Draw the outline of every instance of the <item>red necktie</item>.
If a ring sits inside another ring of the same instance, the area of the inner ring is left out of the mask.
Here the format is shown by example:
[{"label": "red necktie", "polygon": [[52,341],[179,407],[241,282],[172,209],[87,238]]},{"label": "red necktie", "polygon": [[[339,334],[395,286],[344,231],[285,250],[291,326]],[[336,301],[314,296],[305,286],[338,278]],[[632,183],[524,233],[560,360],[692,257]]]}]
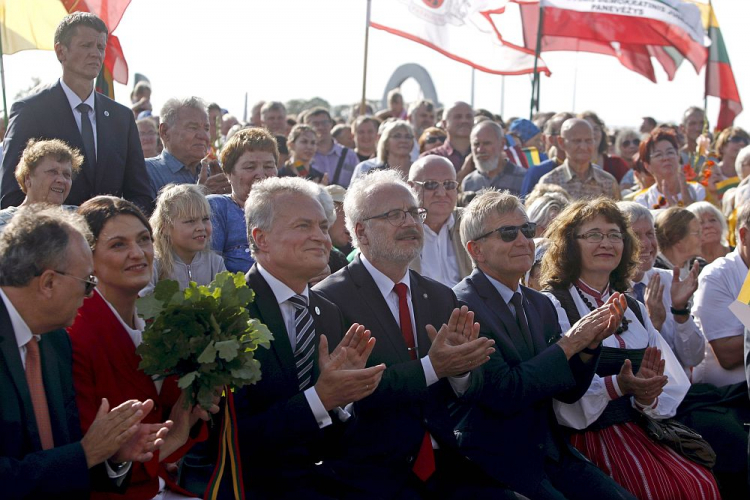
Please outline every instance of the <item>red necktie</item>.
[{"label": "red necktie", "polygon": [[36,338],[32,337],[31,341],[26,344],[26,378],[29,389],[38,431],[43,450],[53,449],[54,445],[48,406],[42,375],[39,348]]},{"label": "red necktie", "polygon": [[[399,317],[402,334],[412,359],[417,359],[411,317],[407,300],[407,293],[408,289],[406,285],[402,283],[397,283],[394,288],[399,298]],[[413,466],[413,472],[423,481],[427,481],[431,475],[435,472],[435,459],[431,439],[429,433],[425,432],[416,460]]]}]

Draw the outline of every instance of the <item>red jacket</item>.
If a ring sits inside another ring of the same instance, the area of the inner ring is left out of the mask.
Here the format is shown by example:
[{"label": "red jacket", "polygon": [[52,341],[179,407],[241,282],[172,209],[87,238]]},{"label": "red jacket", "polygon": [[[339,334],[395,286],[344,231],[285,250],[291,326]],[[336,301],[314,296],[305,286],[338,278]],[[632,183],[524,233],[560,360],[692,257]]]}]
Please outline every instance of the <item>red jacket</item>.
[{"label": "red jacket", "polygon": [[[68,328],[73,350],[73,377],[82,430],[86,432],[93,421],[103,398],[107,398],[111,408],[131,399],[143,400],[152,399],[155,404],[152,412],[143,419],[143,423],[159,423],[169,419],[170,411],[180,395],[175,376],[165,379],[161,390],[158,394],[153,380],[138,368],[140,358],[136,353],[134,343],[118,319],[99,293],[95,291],[92,297],[85,299],[72,326]],[[160,464],[158,451],[148,463],[134,463],[130,484],[125,495],[129,500],[150,499],[158,493],[160,475],[173,490],[189,494],[172,482],[163,464],[178,461],[196,441],[206,439],[205,425],[196,440],[190,440]],[[95,492],[91,494],[91,499],[122,499],[123,495]]]}]

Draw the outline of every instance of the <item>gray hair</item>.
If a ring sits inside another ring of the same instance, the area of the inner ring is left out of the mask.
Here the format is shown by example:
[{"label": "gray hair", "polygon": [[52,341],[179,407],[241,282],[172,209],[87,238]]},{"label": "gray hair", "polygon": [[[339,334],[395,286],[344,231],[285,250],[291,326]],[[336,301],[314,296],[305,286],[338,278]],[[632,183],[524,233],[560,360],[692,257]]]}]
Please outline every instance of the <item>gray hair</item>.
[{"label": "gray hair", "polygon": [[502,215],[508,214],[519,209],[526,216],[526,210],[519,198],[513,195],[508,191],[498,191],[493,189],[489,189],[482,192],[472,200],[470,204],[464,210],[461,219],[460,233],[462,242],[465,248],[469,241],[473,241],[487,232],[485,225],[488,218],[495,213]]},{"label": "gray hair", "polygon": [[22,287],[27,285],[34,277],[39,276],[46,270],[64,269],[69,256],[67,251],[71,237],[75,233],[81,234],[90,245],[93,241],[89,227],[82,216],[58,207],[40,204],[20,208],[0,236],[0,286]]},{"label": "gray hair", "polygon": [[408,108],[407,115],[411,118],[415,111],[424,105],[427,108],[428,112],[432,112],[434,109],[434,105],[432,101],[428,99],[420,99],[409,104]]},{"label": "gray hair", "polygon": [[744,227],[750,230],[750,202],[745,202],[742,206],[738,208],[737,214],[736,227],[736,241],[738,245],[740,241],[739,234],[740,228]]},{"label": "gray hair", "polygon": [[337,216],[333,199],[325,187],[319,184],[313,182],[311,184],[314,189],[318,192],[317,197],[318,202],[320,203],[325,213],[330,228],[336,222]]},{"label": "gray hair", "polygon": [[160,117],[161,123],[164,123],[171,128],[175,123],[177,114],[184,108],[193,108],[202,111],[207,114],[207,104],[199,97],[192,96],[185,98],[171,98],[167,100],[161,108]]},{"label": "gray hair", "polygon": [[314,183],[299,177],[271,177],[254,184],[245,204],[245,218],[248,241],[252,255],[255,259],[258,248],[252,236],[252,231],[256,228],[266,231],[272,230],[274,216],[274,209],[276,205],[275,197],[284,194],[298,194],[306,196],[319,202],[319,192]]},{"label": "gray hair", "polygon": [[719,209],[709,202],[704,201],[700,201],[691,204],[685,208],[695,215],[699,222],[701,222],[701,217],[705,214],[710,214],[717,218],[721,225],[721,245],[728,246],[728,225],[726,219]]},{"label": "gray hair", "polygon": [[355,247],[359,246],[355,228],[358,223],[366,223],[364,219],[372,215],[368,209],[369,202],[374,199],[377,191],[387,187],[400,186],[407,190],[413,199],[413,205],[418,206],[416,194],[400,172],[390,169],[369,171],[366,175],[359,178],[351,184],[347,190],[344,200],[344,208],[346,226],[350,233]]},{"label": "gray hair", "polygon": [[650,210],[641,204],[631,201],[617,201],[617,206],[628,219],[631,226],[636,223],[640,222],[642,220],[647,220],[653,227],[654,223],[654,219]]},{"label": "gray hair", "polygon": [[553,217],[561,212],[569,204],[569,200],[562,194],[553,192],[549,192],[539,197],[530,204],[527,213],[530,221],[538,224],[543,227],[547,227],[551,222]]},{"label": "gray hair", "polygon": [[383,163],[387,163],[388,157],[388,143],[391,137],[395,133],[397,129],[406,129],[410,135],[414,135],[412,126],[406,120],[393,120],[384,122],[380,129],[381,136],[377,145],[377,160]]},{"label": "gray hair", "polygon": [[618,155],[622,156],[622,146],[624,141],[628,138],[633,137],[640,142],[640,137],[638,133],[633,129],[627,128],[619,131],[616,137],[615,142],[615,149]]},{"label": "gray hair", "polygon": [[502,126],[496,122],[488,119],[480,122],[475,125],[472,129],[471,133],[472,137],[482,128],[490,127],[495,133],[497,140],[503,140],[505,136],[505,133]]},{"label": "gray hair", "polygon": [[742,180],[742,166],[744,162],[750,160],[750,146],[744,146],[739,152],[736,158],[735,165],[735,169],[738,176]]},{"label": "gray hair", "polygon": [[263,118],[267,112],[272,111],[283,111],[285,115],[287,112],[286,108],[282,102],[276,101],[268,101],[261,106],[260,113]]}]

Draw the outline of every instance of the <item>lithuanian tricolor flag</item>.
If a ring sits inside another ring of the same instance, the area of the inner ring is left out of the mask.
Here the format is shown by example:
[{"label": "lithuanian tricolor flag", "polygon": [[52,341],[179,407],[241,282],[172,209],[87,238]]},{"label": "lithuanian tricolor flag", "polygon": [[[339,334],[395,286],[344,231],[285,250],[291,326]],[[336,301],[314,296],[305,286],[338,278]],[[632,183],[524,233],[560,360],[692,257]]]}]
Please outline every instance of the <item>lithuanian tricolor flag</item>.
[{"label": "lithuanian tricolor flag", "polygon": [[700,7],[703,25],[712,43],[709,49],[709,57],[706,69],[706,79],[705,92],[706,96],[715,96],[721,99],[720,110],[716,125],[716,130],[722,130],[732,125],[735,118],[743,109],[727,50],[718,21],[710,1],[702,0],[690,0]]},{"label": "lithuanian tricolor flag", "polygon": [[54,49],[53,39],[56,28],[60,21],[68,14],[60,0],[0,0],[0,28],[2,32],[2,54],[13,54],[20,51],[33,49],[50,50]]}]

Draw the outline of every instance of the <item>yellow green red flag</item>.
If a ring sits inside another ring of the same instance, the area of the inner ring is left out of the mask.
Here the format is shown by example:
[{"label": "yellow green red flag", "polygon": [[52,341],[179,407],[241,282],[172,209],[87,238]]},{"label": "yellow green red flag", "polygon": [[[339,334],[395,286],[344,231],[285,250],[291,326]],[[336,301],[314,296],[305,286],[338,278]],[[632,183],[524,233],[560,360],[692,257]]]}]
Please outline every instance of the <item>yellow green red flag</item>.
[{"label": "yellow green red flag", "polygon": [[53,50],[53,41],[55,29],[67,12],[60,0],[0,0],[0,29],[2,33],[2,54],[13,54],[20,51],[34,49]]}]

